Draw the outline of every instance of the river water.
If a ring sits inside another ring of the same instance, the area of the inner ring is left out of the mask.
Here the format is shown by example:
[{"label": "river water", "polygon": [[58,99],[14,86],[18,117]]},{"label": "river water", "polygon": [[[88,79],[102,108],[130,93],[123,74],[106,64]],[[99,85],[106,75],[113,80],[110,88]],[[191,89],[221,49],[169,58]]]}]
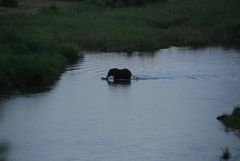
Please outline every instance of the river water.
[{"label": "river water", "polygon": [[[224,148],[229,147],[233,160],[240,160],[240,139],[232,132],[226,132],[225,127],[215,118],[221,113],[230,113],[235,105],[240,103],[240,51],[232,49],[225,49],[217,47],[197,49],[171,47],[173,48],[164,49],[151,53],[94,53],[86,52],[83,60],[76,64],[68,67],[59,80],[49,91],[33,94],[15,95],[0,102],[0,142],[8,143],[9,147],[6,158],[10,161],[215,161],[219,159]],[[108,70],[114,67],[129,68],[140,80],[132,80],[130,84],[111,84],[99,78],[105,76]]]}]

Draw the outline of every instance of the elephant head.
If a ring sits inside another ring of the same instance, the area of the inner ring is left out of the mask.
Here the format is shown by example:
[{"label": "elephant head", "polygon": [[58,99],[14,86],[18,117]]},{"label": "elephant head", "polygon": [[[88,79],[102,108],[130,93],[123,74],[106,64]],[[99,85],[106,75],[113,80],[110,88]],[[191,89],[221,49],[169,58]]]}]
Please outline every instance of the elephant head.
[{"label": "elephant head", "polygon": [[132,74],[130,70],[128,69],[122,69],[114,68],[109,70],[107,75],[107,79],[112,76],[114,81],[122,81],[120,80],[126,81],[130,81],[131,79]]}]

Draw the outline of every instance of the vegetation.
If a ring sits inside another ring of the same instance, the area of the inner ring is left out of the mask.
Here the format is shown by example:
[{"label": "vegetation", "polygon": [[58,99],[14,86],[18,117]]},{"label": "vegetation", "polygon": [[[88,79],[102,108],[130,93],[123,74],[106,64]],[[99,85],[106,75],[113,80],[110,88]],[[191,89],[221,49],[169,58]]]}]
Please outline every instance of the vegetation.
[{"label": "vegetation", "polygon": [[88,3],[100,5],[104,5],[112,7],[119,7],[134,6],[139,7],[143,6],[147,4],[161,2],[166,2],[169,0],[67,0],[70,1],[83,1]]},{"label": "vegetation", "polygon": [[227,127],[235,129],[240,130],[240,107],[239,105],[235,107],[231,115],[224,114],[220,116],[217,117],[218,121],[219,120]]},{"label": "vegetation", "polygon": [[168,0],[103,0],[99,2],[108,6],[116,7],[131,6],[136,6],[138,7],[143,6],[150,3],[162,2],[166,2]]},{"label": "vegetation", "polygon": [[150,0],[145,2],[156,1],[155,3],[146,3],[146,5],[135,7],[132,5],[124,5],[120,7],[112,7],[100,4],[101,0],[91,3],[83,1],[76,5],[64,9],[60,9],[55,6],[43,9],[36,14],[0,15],[0,90],[12,88],[15,89],[24,89],[30,86],[49,84],[55,80],[61,72],[67,60],[71,62],[76,59],[76,51],[80,48],[84,50],[111,51],[123,51],[127,52],[138,51],[150,51],[173,45],[182,46],[225,45],[240,46],[240,1],[214,0],[169,0],[162,4],[162,0]]},{"label": "vegetation", "polygon": [[221,158],[223,160],[229,160],[231,156],[231,153],[229,152],[229,148],[225,148],[223,151]]},{"label": "vegetation", "polygon": [[28,15],[0,16],[1,25],[0,28],[4,33],[9,27],[20,32],[35,34],[46,40],[54,41],[69,42],[76,44],[82,49],[86,50],[125,51],[129,52],[134,51],[149,51],[154,50],[172,45],[196,46],[211,45],[225,45],[240,46],[240,9],[240,1],[212,0],[170,0],[166,3],[160,3],[150,4],[143,7],[125,7],[115,8],[92,4],[83,2],[78,5],[73,6],[66,9],[60,9],[54,6],[44,9],[40,13],[33,15]]},{"label": "vegetation", "polygon": [[40,89],[49,85],[55,81],[63,70],[66,63],[70,62],[74,59],[76,60],[78,56],[79,49],[72,44],[61,44],[59,45],[52,42],[48,42],[39,38],[38,36],[28,35],[23,33],[13,32],[2,33],[0,48],[0,91],[5,91],[10,89],[27,90]]}]

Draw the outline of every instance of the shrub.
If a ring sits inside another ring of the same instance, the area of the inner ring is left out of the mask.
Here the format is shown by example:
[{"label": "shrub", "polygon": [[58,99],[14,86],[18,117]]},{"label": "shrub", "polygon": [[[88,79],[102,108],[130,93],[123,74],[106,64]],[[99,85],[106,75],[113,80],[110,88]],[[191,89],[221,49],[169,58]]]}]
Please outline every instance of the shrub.
[{"label": "shrub", "polygon": [[27,54],[17,55],[13,54],[15,55],[9,55],[4,59],[4,63],[1,63],[0,66],[2,67],[0,70],[0,79],[1,77],[0,85],[0,89],[3,91],[8,88],[25,89],[23,90],[38,88],[50,85],[54,80],[56,80],[62,71],[65,63],[64,57],[58,54],[59,55],[37,54]]},{"label": "shrub", "polygon": [[76,62],[79,58],[79,57],[83,56],[79,53],[80,51],[80,49],[78,48],[79,47],[71,43],[64,43],[66,44],[61,44],[59,47],[60,52],[59,50],[59,52],[67,59],[68,63],[70,63],[71,64]]}]

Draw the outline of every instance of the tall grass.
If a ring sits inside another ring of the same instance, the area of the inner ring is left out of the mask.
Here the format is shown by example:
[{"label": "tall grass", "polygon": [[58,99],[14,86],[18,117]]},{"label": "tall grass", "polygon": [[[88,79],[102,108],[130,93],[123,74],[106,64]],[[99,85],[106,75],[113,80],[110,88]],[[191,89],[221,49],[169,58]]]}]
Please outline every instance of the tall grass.
[{"label": "tall grass", "polygon": [[128,51],[145,51],[153,50],[172,45],[198,46],[207,45],[225,45],[240,46],[240,9],[240,1],[214,0],[170,0],[166,3],[158,3],[150,4],[144,7],[129,7],[115,8],[103,6],[92,5],[88,3],[81,3],[77,6],[73,6],[64,10],[53,7],[48,8],[35,15],[2,16],[0,19],[1,23],[0,30],[7,27],[22,32],[26,32],[35,34],[46,40],[58,42],[66,41],[77,44],[83,49],[88,50]]}]

